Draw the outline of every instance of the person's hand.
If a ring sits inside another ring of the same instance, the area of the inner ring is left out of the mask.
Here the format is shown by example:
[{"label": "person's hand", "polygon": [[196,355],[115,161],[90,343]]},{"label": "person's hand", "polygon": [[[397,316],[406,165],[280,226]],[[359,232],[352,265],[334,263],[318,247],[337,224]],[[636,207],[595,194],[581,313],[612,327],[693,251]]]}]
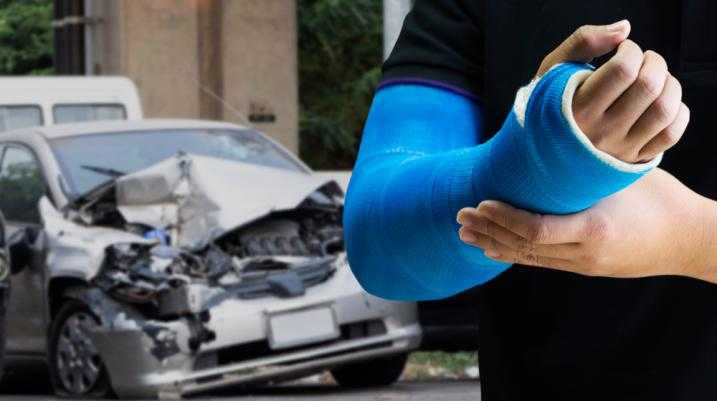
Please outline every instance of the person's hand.
[{"label": "person's hand", "polygon": [[592,208],[576,214],[560,216],[535,214],[495,201],[484,201],[476,208],[463,208],[458,215],[458,221],[462,226],[459,232],[460,238],[466,243],[483,249],[488,257],[505,262],[552,268],[586,275],[627,278],[670,274],[690,276],[716,282],[714,268],[717,264],[709,255],[715,253],[714,234],[717,229],[713,202],[694,193],[665,171],[656,169],[628,188],[605,199]]},{"label": "person's hand", "polygon": [[666,62],[658,53],[649,50],[644,53],[636,43],[627,39],[630,31],[630,25],[627,19],[614,24],[605,26],[583,26],[578,29],[544,59],[537,73],[541,75],[554,65],[566,61],[588,62],[617,48],[616,53],[581,84],[573,98],[573,113],[576,123],[597,148],[623,161],[630,163],[649,161],[678,142],[685,130],[689,121],[689,108],[681,102],[682,92],[680,84],[668,71]]}]

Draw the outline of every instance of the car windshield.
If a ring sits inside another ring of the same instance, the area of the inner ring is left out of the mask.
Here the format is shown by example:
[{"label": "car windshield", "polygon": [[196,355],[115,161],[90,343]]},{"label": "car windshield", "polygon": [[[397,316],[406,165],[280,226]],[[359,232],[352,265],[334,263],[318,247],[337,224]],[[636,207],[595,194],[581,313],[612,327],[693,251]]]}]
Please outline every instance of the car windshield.
[{"label": "car windshield", "polygon": [[180,152],[296,171],[305,170],[282,149],[254,130],[187,130],[153,130],[83,135],[52,139],[50,143],[60,164],[73,196],[81,195],[114,177],[143,169],[175,155]]}]

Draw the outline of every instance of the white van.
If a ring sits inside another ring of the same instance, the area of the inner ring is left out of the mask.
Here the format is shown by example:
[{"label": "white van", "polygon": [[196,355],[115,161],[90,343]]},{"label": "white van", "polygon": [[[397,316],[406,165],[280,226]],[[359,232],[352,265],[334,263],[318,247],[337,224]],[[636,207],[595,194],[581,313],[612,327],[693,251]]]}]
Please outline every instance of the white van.
[{"label": "white van", "polygon": [[122,77],[38,77],[0,77],[0,131],[36,126],[43,126],[84,121],[109,120],[136,120],[142,118],[142,111],[137,89],[130,79]]}]

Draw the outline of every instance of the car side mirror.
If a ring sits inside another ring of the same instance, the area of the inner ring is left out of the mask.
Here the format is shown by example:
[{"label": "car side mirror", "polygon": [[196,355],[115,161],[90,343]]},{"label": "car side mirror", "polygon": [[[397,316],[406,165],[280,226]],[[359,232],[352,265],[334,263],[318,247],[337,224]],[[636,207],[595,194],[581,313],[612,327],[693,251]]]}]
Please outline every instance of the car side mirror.
[{"label": "car side mirror", "polygon": [[13,233],[8,239],[8,247],[10,255],[10,271],[12,275],[20,272],[31,263],[33,255],[38,247],[38,241],[41,240],[41,230],[37,227],[25,227]]}]

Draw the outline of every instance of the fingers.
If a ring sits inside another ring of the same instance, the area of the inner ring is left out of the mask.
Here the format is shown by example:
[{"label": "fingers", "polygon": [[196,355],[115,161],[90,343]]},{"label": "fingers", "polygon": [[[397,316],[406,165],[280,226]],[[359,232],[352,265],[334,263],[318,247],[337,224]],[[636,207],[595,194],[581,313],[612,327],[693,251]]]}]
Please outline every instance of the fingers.
[{"label": "fingers", "polygon": [[464,208],[458,214],[458,222],[463,225],[459,231],[460,239],[467,244],[484,249],[486,257],[503,262],[553,268],[583,274],[592,274],[596,266],[600,266],[600,245],[614,237],[608,217],[591,209],[587,211],[567,216],[544,216],[527,212],[496,201],[484,201],[476,208]]},{"label": "fingers", "polygon": [[569,272],[579,273],[580,272],[572,261],[545,257],[525,258],[518,255],[505,254],[507,255],[500,254],[496,254],[495,257],[488,256],[495,260],[496,260],[512,264],[518,264],[530,266],[551,268]]},{"label": "fingers", "polygon": [[462,215],[462,222],[463,226],[459,231],[459,235],[463,241],[471,245],[477,246],[487,251],[502,250],[502,254],[508,250],[524,258],[545,257],[564,259],[574,259],[579,256],[580,248],[579,244],[556,244],[546,245],[533,243],[494,223],[478,213],[473,208],[473,213]]},{"label": "fingers", "polygon": [[690,110],[683,102],[679,106],[678,114],[672,123],[653,138],[644,146],[638,156],[641,161],[651,160],[658,155],[676,144],[684,133],[688,125],[690,118]]},{"label": "fingers", "polygon": [[466,243],[476,246],[485,250],[485,255],[490,258],[508,263],[544,267],[550,267],[568,271],[573,271],[575,265],[572,261],[563,259],[548,257],[531,253],[522,253],[510,248],[504,244],[496,242],[491,238],[483,234],[472,232],[464,227],[460,230],[459,234]]},{"label": "fingers", "polygon": [[[607,118],[615,122],[615,127],[625,131],[629,130],[634,124],[662,93],[669,75],[667,65],[663,57],[656,53],[648,50],[644,54],[642,65],[636,79],[630,86],[607,110]],[[674,109],[676,115],[677,106]]]},{"label": "fingers", "polygon": [[541,215],[528,212],[497,201],[484,201],[475,209],[467,208],[459,211],[459,220],[462,214],[469,214],[473,210],[500,226],[535,244],[547,244],[578,243],[583,241],[594,232],[604,229],[597,226],[606,224],[600,219],[594,218],[589,214],[584,212],[571,215],[560,216],[550,215]]},{"label": "fingers", "polygon": [[638,149],[641,149],[656,136],[675,121],[681,108],[682,88],[678,81],[673,76],[668,75],[661,93],[659,96],[639,118],[631,128],[628,134],[628,139],[637,145]]},{"label": "fingers", "polygon": [[649,156],[658,154],[674,145],[684,131],[690,114],[681,107],[681,87],[675,78],[670,75],[664,58],[654,51],[644,51],[634,42],[627,39],[631,28],[627,19],[610,25],[586,25],[579,28],[543,59],[537,75],[542,75],[554,65],[566,61],[588,62],[617,48],[612,58],[588,77],[578,88],[572,99],[572,106],[575,122],[597,148],[628,163],[638,162]]},{"label": "fingers", "polygon": [[538,75],[542,75],[554,65],[563,62],[569,61],[590,62],[593,58],[601,56],[615,49],[620,43],[626,39],[630,31],[630,25],[627,20],[623,20],[610,25],[599,26],[589,25],[581,26],[554,50],[544,58],[538,71]]},{"label": "fingers", "polygon": [[643,53],[640,47],[634,42],[630,40],[624,40],[619,46],[615,55],[586,79],[577,92],[573,102],[574,110],[581,110],[575,116],[576,120],[583,129],[591,129],[592,124],[601,120],[602,115],[633,83],[641,70],[643,59]]},{"label": "fingers", "polygon": [[647,51],[643,54],[638,45],[627,39],[619,47],[617,52],[610,60],[588,77],[576,92],[573,101],[573,109],[575,120],[591,141],[597,148],[621,160],[631,163],[646,161],[674,145],[681,137],[689,120],[689,114],[686,106],[681,105],[682,89],[678,81],[669,72],[664,58],[655,52]]}]

